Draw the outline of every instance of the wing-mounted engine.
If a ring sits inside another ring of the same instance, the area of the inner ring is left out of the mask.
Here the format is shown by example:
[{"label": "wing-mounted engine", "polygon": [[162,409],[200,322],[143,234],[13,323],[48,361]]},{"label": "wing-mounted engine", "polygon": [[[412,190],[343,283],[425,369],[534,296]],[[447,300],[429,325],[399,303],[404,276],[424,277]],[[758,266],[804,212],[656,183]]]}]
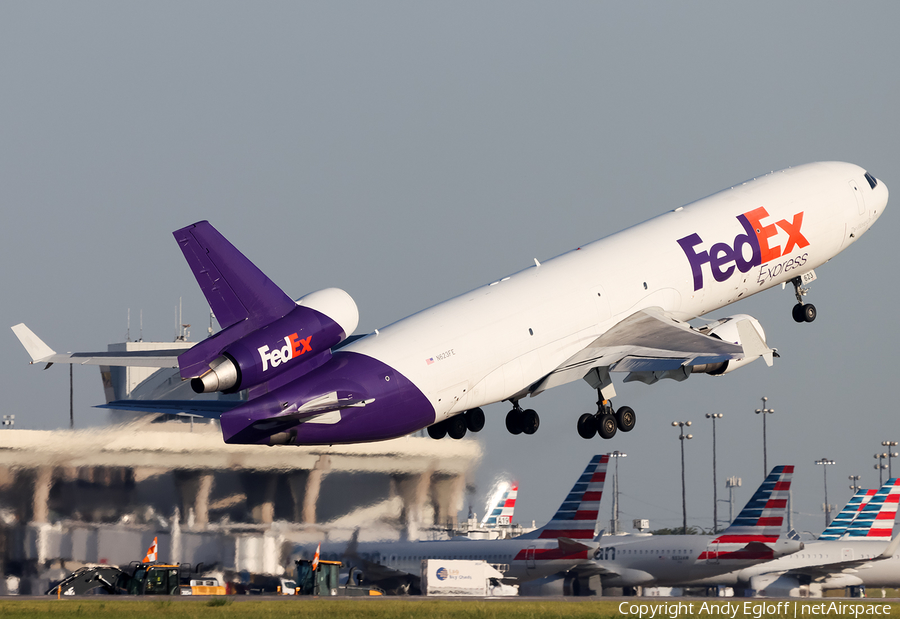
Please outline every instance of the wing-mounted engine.
[{"label": "wing-mounted engine", "polygon": [[714,375],[726,374],[762,356],[770,367],[777,352],[766,345],[764,329],[756,319],[744,314],[729,316],[699,327],[693,327],[686,323],[666,317],[658,312],[644,310],[644,316],[636,315],[634,325],[640,320],[643,331],[653,336],[653,347],[632,347],[628,350],[630,354],[614,365],[610,371],[629,373],[624,382],[638,381],[647,384],[653,384],[662,379],[685,380],[692,374],[700,373]]},{"label": "wing-mounted engine", "polygon": [[776,351],[767,347],[765,332],[759,321],[753,317],[745,314],[737,314],[720,319],[695,329],[701,333],[742,347],[745,354],[742,358],[691,366],[691,373],[703,373],[713,375],[724,375],[748,364],[762,356],[768,365],[772,365],[773,356],[776,356]]},{"label": "wing-mounted engine", "polygon": [[222,392],[229,393],[252,387],[273,379],[290,369],[295,377],[303,373],[299,368],[306,364],[312,370],[330,357],[330,350],[350,335],[358,324],[358,309],[350,295],[338,288],[330,288],[309,294],[297,300],[295,307],[284,316],[254,330],[248,332],[244,323],[237,323],[228,327],[212,338],[198,344],[178,358],[182,378],[191,380],[191,387],[196,393]]}]

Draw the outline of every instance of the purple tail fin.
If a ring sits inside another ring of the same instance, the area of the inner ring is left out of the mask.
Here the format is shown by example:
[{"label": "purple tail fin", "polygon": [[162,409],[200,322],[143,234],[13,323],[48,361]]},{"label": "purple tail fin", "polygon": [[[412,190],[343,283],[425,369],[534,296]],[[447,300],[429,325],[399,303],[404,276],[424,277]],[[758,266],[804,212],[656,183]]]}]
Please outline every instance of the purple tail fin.
[{"label": "purple tail fin", "polygon": [[284,316],[295,307],[295,303],[257,267],[238,250],[207,221],[201,221],[173,233],[220,326],[224,329],[244,320],[249,322],[248,328],[257,328]]}]

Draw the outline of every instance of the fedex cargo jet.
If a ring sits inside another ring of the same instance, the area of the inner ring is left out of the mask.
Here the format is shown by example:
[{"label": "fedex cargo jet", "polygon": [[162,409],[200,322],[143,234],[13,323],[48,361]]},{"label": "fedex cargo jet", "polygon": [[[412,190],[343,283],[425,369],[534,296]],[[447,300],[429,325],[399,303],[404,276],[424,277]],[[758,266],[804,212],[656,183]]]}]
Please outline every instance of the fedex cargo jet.
[{"label": "fedex cargo jet", "polygon": [[612,436],[635,427],[636,413],[628,406],[613,407],[613,373],[625,373],[624,381],[684,380],[694,373],[722,375],[762,357],[770,366],[775,355],[758,320],[744,314],[729,315],[695,328],[687,322],[779,284],[792,284],[797,302],[791,314],[797,322],[813,322],[817,309],[803,300],[817,269],[857,240],[880,216],[888,201],[887,186],[863,169],[850,163],[818,162],[766,174],[545,261],[424,310],[360,338],[351,336],[358,323],[358,308],[347,292],[330,288],[292,300],[205,220],[173,233],[223,330],[189,350],[131,356],[103,353],[56,354],[24,325],[12,327],[35,361],[177,367],[198,393],[247,391],[246,402],[159,401],[109,403],[110,408],[219,417],[225,442],[305,445],[367,442],[399,437],[426,427],[433,438],[459,438],[484,426],[484,405],[504,401],[511,405],[505,421],[509,432],[533,434],[541,423],[535,410],[521,406],[525,398],[581,378],[598,392],[597,412],[577,418],[576,430],[584,438]]}]

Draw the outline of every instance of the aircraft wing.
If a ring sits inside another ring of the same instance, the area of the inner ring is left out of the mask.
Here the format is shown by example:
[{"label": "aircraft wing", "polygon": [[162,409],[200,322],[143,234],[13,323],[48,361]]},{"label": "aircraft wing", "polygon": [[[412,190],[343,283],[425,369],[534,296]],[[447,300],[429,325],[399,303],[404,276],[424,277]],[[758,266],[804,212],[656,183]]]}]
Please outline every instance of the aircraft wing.
[{"label": "aircraft wing", "polygon": [[806,575],[814,579],[823,579],[836,574],[851,574],[867,568],[869,564],[891,558],[900,545],[900,534],[897,534],[890,542],[881,554],[873,557],[847,560],[824,564],[803,566],[789,569],[784,572],[790,574]]},{"label": "aircraft wing", "polygon": [[707,335],[670,316],[657,306],[636,312],[613,327],[532,386],[529,391],[533,396],[549,388],[585,377],[592,368],[605,367],[614,372],[672,372],[686,366],[710,364],[749,357],[764,356],[769,364],[774,350],[768,348],[748,320],[737,324],[744,345],[724,341],[715,336]]},{"label": "aircraft wing", "polygon": [[178,368],[177,357],[188,349],[175,349],[144,351],[57,353],[46,344],[23,323],[19,323],[11,328],[32,359],[31,363],[46,363],[48,367],[54,363],[64,363],[84,365],[119,366],[126,366],[160,368]]},{"label": "aircraft wing", "polygon": [[[234,409],[247,402],[240,400],[224,400],[198,399],[196,400],[119,400],[95,407],[101,408],[148,413],[155,413],[202,417],[217,419],[224,413]],[[256,421],[253,425],[262,428],[283,426],[290,427],[300,422],[327,423],[337,423],[340,419],[340,409],[365,406],[373,401],[338,397],[335,391],[298,406],[294,405],[288,408],[280,415]]]}]

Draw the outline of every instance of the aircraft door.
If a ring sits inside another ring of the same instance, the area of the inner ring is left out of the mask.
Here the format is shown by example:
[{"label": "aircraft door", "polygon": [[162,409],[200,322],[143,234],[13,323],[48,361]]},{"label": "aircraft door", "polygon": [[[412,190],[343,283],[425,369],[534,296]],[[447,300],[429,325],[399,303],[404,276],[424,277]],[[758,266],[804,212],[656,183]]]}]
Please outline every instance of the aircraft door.
[{"label": "aircraft door", "polygon": [[842,548],[842,561],[853,561],[853,552],[852,548]]},{"label": "aircraft door", "polygon": [[536,567],[535,557],[536,549],[533,545],[527,548],[525,552],[526,565],[526,569],[535,569]]},{"label": "aircraft door", "polygon": [[707,545],[706,552],[706,564],[719,565],[719,560],[720,544],[716,541],[712,541]]}]

